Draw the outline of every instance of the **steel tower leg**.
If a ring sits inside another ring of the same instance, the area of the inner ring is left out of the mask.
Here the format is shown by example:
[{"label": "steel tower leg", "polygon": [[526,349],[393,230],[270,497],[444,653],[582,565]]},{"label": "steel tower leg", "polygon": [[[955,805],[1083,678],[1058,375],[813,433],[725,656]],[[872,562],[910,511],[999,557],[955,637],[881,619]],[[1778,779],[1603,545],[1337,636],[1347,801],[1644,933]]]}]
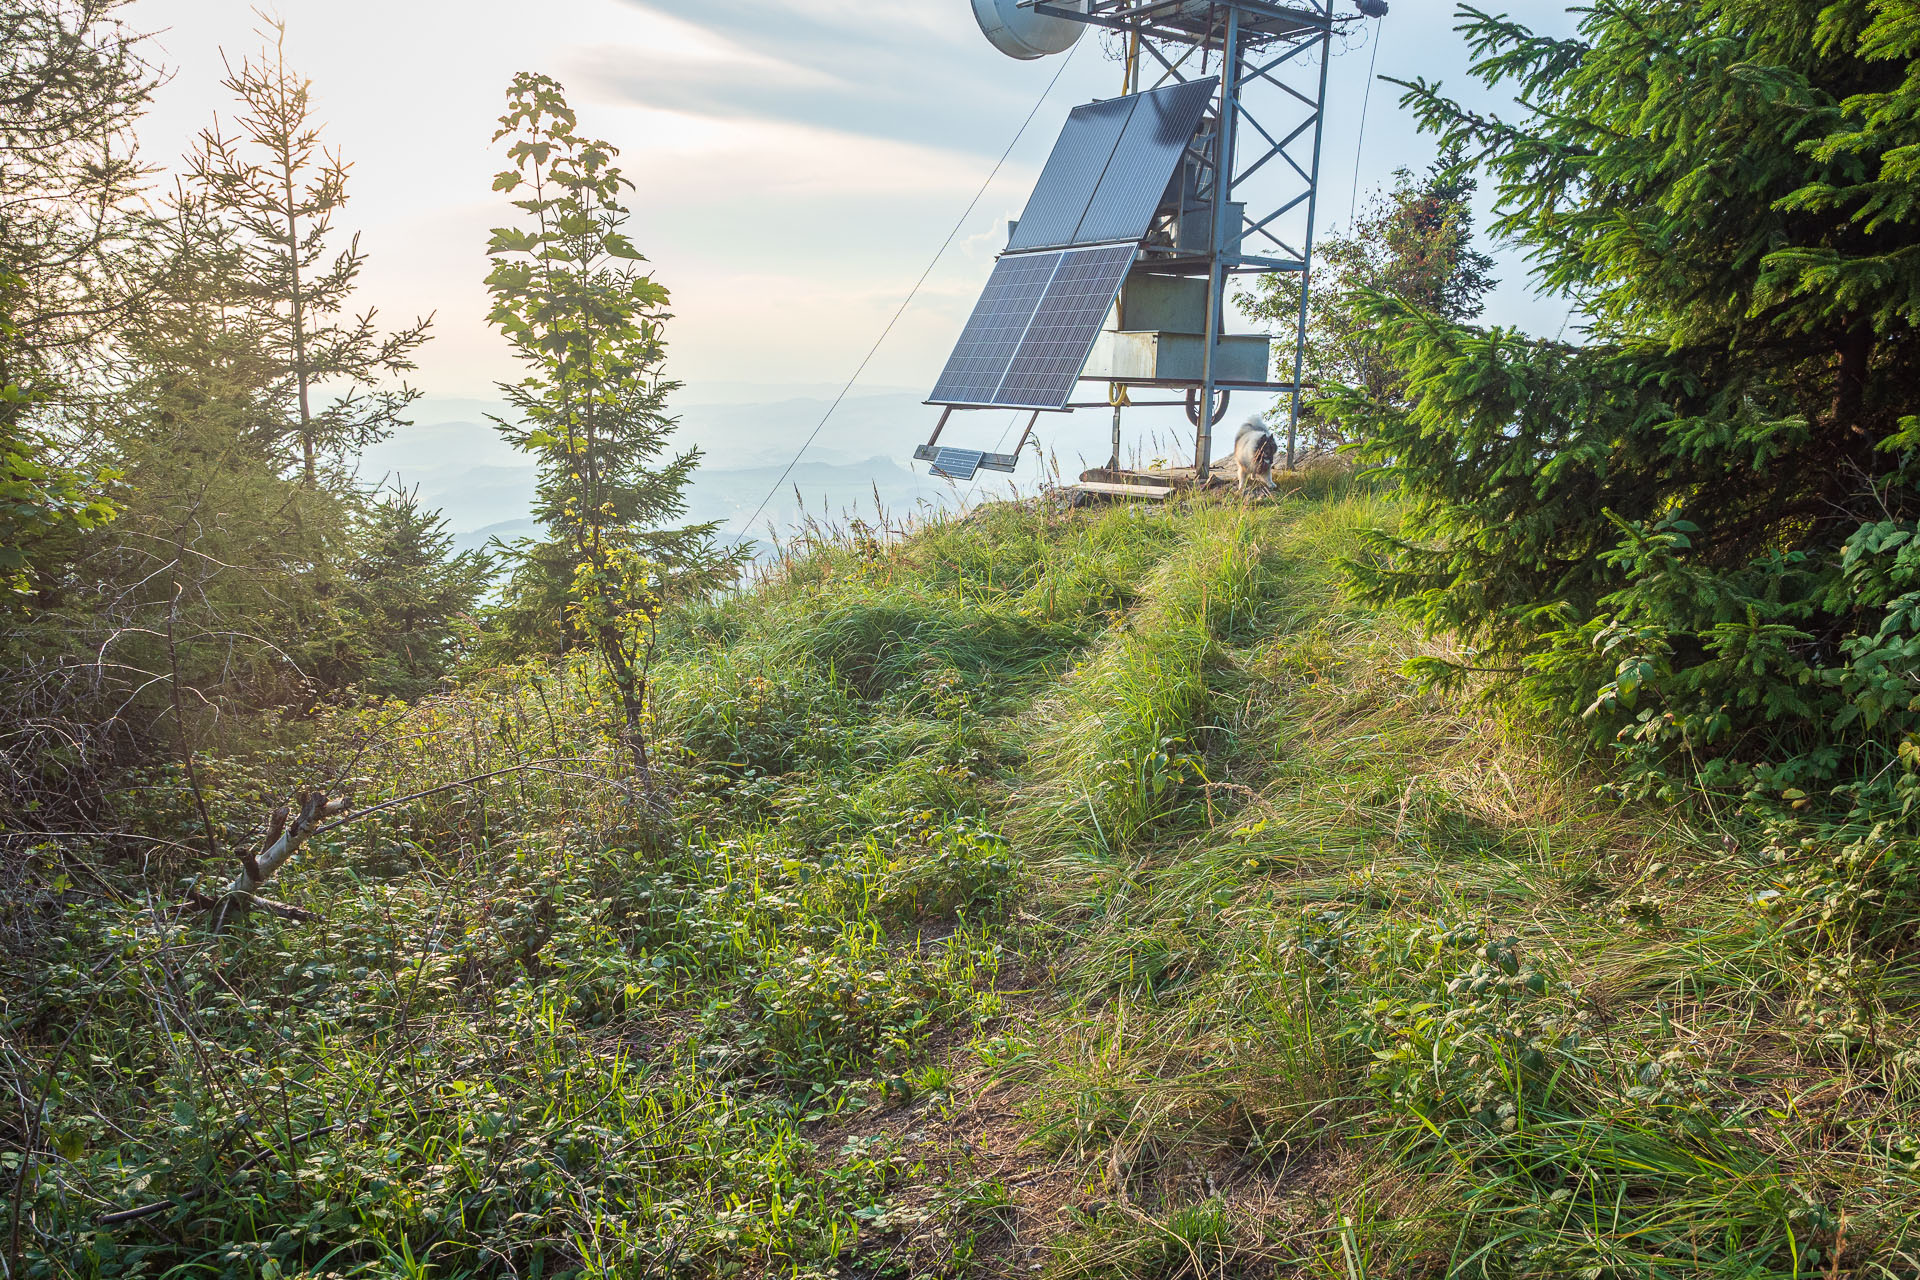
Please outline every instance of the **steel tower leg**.
[{"label": "steel tower leg", "polygon": [[[1317,209],[1318,185],[1321,163],[1326,96],[1330,63],[1331,25],[1320,40],[1320,70],[1318,105],[1316,109],[1300,287],[1300,300],[1287,441],[1287,467],[1290,472],[1297,465],[1297,445],[1302,394],[1300,385],[1304,372],[1304,359],[1309,319],[1310,288]],[[1332,4],[1329,0],[1326,11],[1331,18]]]},{"label": "steel tower leg", "polygon": [[1221,67],[1221,105],[1215,151],[1214,200],[1210,253],[1208,304],[1195,456],[1195,486],[1204,486],[1210,477],[1212,424],[1215,390],[1215,358],[1223,326],[1227,275],[1228,220],[1231,214],[1242,63],[1239,9],[1228,8]]}]

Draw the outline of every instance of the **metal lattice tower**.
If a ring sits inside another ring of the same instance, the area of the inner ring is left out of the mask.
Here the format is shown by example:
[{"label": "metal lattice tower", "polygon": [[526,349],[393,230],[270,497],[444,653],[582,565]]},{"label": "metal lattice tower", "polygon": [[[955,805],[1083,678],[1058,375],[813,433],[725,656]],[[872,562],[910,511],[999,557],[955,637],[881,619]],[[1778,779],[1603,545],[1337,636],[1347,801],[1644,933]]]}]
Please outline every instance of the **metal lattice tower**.
[{"label": "metal lattice tower", "polygon": [[[1234,389],[1291,396],[1287,454],[1291,465],[1298,425],[1328,74],[1333,34],[1356,18],[1336,16],[1334,0],[1015,0],[1017,8],[1041,17],[1106,29],[1124,41],[1126,79],[1123,97],[1076,110],[994,276],[1057,272],[1096,245],[1135,248],[1113,284],[1125,330],[1129,296],[1177,293],[1197,306],[1204,282],[1204,321],[1177,335],[1158,335],[1163,349],[1177,337],[1190,358],[1178,362],[1157,354],[1152,367],[1105,362],[1086,345],[1055,343],[1056,363],[1080,361],[1065,379],[1181,391],[1196,429],[1195,475],[1204,480],[1213,456],[1212,430]],[[1019,379],[1009,372],[1035,343],[993,345],[994,324],[1031,327],[1050,315],[1046,298],[1007,313],[992,282],[959,347],[931,401],[948,407],[921,457],[935,456],[934,443],[955,408],[1019,406],[1038,412],[1114,406],[1114,466],[1118,465],[1122,397],[1078,404],[1000,394]],[[1249,343],[1266,339],[1226,333],[1234,277],[1262,272],[1298,275],[1300,304],[1292,330],[1272,337],[1277,350],[1251,373]],[[1141,229],[1113,216],[1115,177],[1136,173],[1134,194],[1166,176],[1150,164],[1165,159],[1123,127],[1110,142],[1100,132],[1102,115],[1158,110],[1162,128],[1193,128],[1177,141],[1173,182]],[[1055,222],[1062,193],[1075,198],[1074,161],[1090,153],[1101,176],[1084,194],[1080,235],[1048,238],[1035,222]],[[998,392],[956,391],[955,370],[967,366],[1004,377]],[[966,461],[1011,471],[1015,454]],[[1197,104],[1197,127],[1179,112]],[[1060,257],[1053,265],[1038,258],[1042,248]]]},{"label": "metal lattice tower", "polygon": [[[1325,106],[1332,36],[1338,24],[1333,0],[1287,5],[1253,0],[1091,0],[1084,13],[1040,0],[1034,10],[1126,33],[1129,86],[1140,89],[1210,71],[1221,75],[1212,146],[1201,153],[1214,227],[1208,259],[1208,329],[1198,413],[1195,467],[1204,476],[1211,459],[1211,432],[1220,382],[1214,371],[1233,276],[1252,272],[1296,273],[1300,277],[1298,318],[1280,362],[1290,378],[1246,389],[1277,391],[1291,396],[1287,454],[1290,466],[1296,450]],[[1229,175],[1222,191],[1215,174]]]}]

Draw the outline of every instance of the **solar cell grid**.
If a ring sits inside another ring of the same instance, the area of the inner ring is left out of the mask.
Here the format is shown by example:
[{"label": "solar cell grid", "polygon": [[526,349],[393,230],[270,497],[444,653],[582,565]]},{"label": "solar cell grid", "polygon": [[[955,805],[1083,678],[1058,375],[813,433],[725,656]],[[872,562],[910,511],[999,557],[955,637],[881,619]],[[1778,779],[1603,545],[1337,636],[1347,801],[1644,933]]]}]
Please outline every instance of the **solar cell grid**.
[{"label": "solar cell grid", "polygon": [[951,480],[966,481],[974,478],[984,457],[983,451],[959,448],[941,447],[930,467],[931,473]]},{"label": "solar cell grid", "polygon": [[1043,169],[1042,174],[1008,244],[1009,252],[1073,244],[1081,221],[1132,116],[1141,94],[1081,106],[1072,112]]},{"label": "solar cell grid", "polygon": [[1057,409],[1065,405],[1136,252],[1135,245],[1128,244],[1003,257],[930,399],[938,403]]},{"label": "solar cell grid", "polygon": [[1219,78],[1205,78],[1075,108],[1061,134],[1008,246],[1009,253],[1143,238],[1211,101]]},{"label": "solar cell grid", "polygon": [[990,403],[1062,257],[1056,253],[1004,257],[998,262],[931,397],[940,403]]},{"label": "solar cell grid", "polygon": [[1065,254],[997,392],[996,401],[1003,404],[1060,407],[1067,402],[1119,287],[1136,253],[1131,244]]},{"label": "solar cell grid", "polygon": [[1207,78],[1141,94],[1074,234],[1073,243],[1092,244],[1121,239],[1138,239],[1146,234],[1213,97],[1215,80]]}]

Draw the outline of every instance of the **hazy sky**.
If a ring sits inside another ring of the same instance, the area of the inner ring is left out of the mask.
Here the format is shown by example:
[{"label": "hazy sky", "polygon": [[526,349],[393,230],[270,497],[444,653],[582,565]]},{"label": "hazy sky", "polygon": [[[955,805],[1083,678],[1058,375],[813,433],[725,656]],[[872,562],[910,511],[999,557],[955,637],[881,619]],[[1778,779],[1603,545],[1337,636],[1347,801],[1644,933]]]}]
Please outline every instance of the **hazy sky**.
[{"label": "hazy sky", "polygon": [[[739,383],[817,389],[848,377],[1057,70],[1058,59],[1017,63],[981,39],[965,0],[435,0],[281,0],[291,65],[311,78],[327,141],[352,162],[351,202],[341,219],[371,255],[363,296],[393,320],[433,311],[438,319],[414,382],[434,396],[483,396],[512,371],[484,322],[485,234],[507,211],[488,186],[502,160],[488,142],[510,75],[522,69],[550,72],[566,84],[585,131],[612,141],[636,186],[634,237],[674,296],[670,369],[696,399],[754,395]],[[1070,107],[1118,91],[1121,68],[1088,38],[955,244],[862,381],[868,385],[929,389]],[[220,61],[258,51],[260,23],[245,0],[135,0],[130,18],[152,32],[171,74],[142,132],[149,160],[172,161],[224,102]],[[1395,0],[1393,13],[1334,60],[1323,181],[1323,221],[1345,221],[1373,34],[1380,74],[1435,77],[1467,90],[1450,0]],[[1362,195],[1401,165],[1424,166],[1433,152],[1396,107],[1397,89],[1375,85],[1358,174]],[[1565,307],[1536,300],[1510,278],[1488,317],[1553,331]],[[1535,25],[1562,32],[1571,26],[1557,3],[1519,6]]]}]

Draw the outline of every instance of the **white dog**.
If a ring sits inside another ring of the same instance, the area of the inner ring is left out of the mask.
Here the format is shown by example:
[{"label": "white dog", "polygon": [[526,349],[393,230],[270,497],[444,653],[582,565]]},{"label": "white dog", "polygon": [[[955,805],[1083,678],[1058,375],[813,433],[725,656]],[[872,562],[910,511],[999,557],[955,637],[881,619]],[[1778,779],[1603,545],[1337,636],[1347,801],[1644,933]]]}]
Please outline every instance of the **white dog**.
[{"label": "white dog", "polygon": [[1277,442],[1257,418],[1248,420],[1239,430],[1235,440],[1233,454],[1238,473],[1238,491],[1244,493],[1250,480],[1262,480],[1269,491],[1275,487],[1272,472],[1273,464],[1277,455]]}]

